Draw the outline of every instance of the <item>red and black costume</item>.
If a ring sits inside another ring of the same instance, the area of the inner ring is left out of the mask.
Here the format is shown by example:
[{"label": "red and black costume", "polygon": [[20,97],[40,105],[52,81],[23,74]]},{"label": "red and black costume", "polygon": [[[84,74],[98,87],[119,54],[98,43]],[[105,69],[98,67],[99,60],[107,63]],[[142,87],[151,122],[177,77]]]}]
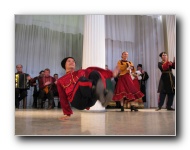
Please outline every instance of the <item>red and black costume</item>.
[{"label": "red and black costume", "polygon": [[175,94],[175,78],[172,72],[172,69],[175,69],[175,63],[171,63],[173,64],[171,66],[169,61],[165,62],[161,61],[163,62],[158,62],[158,67],[162,73],[160,79],[158,89],[158,93],[160,93],[158,104],[158,106],[161,110],[162,105],[163,106],[166,95],[168,96],[168,100],[166,106],[167,104],[166,108],[170,110],[173,103],[173,99]]},{"label": "red and black costume", "polygon": [[42,78],[40,75],[35,77],[31,80],[31,86],[34,87],[33,96],[33,108],[37,108],[37,102],[40,90],[39,88],[39,86],[40,88],[43,83],[41,79]]},{"label": "red and black costume", "polygon": [[69,116],[73,113],[71,107],[71,106],[76,108],[80,110],[86,109],[90,109],[96,102],[98,98],[96,94],[95,89],[97,83],[99,79],[101,79],[104,85],[105,88],[106,86],[106,78],[112,78],[113,74],[111,71],[96,67],[89,67],[89,68],[76,71],[72,72],[68,72],[63,76],[57,80],[57,86],[62,109],[64,114]]},{"label": "red and black costume", "polygon": [[[54,106],[54,97],[52,87],[53,84],[55,84],[54,82],[56,81],[54,77],[50,76],[46,77],[48,76],[43,76],[45,77],[39,78],[39,87],[40,91],[39,93],[39,97],[41,101],[41,105],[42,104],[44,99],[47,98],[49,101],[49,108],[53,108]],[[46,81],[47,83],[48,81],[52,83],[48,85],[45,85]]]}]

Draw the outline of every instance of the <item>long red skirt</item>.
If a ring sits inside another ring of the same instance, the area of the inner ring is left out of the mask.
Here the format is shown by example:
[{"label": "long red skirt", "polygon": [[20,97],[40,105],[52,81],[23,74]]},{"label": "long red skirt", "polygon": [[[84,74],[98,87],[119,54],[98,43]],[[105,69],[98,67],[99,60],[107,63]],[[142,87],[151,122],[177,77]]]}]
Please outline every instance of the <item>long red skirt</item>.
[{"label": "long red skirt", "polygon": [[138,79],[139,78],[135,78],[134,77],[133,82],[136,88],[140,91],[140,85]]},{"label": "long red skirt", "polygon": [[141,91],[136,88],[130,75],[128,74],[123,75],[119,76],[119,78],[115,89],[114,92],[113,100],[115,101],[119,101],[123,99],[124,98],[125,98],[129,101],[134,101],[136,99],[142,98],[144,95]]}]

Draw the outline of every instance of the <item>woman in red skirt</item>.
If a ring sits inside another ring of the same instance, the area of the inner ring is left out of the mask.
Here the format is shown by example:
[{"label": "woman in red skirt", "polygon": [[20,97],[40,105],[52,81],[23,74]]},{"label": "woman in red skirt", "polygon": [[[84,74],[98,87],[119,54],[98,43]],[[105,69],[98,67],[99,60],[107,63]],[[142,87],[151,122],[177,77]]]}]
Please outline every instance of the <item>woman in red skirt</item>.
[{"label": "woman in red skirt", "polygon": [[[116,88],[115,89],[113,99],[115,101],[120,101],[121,105],[121,111],[124,111],[124,104],[127,99],[127,102],[132,102],[136,99],[142,98],[144,95],[140,90],[136,88],[130,74],[132,72],[134,72],[134,66],[132,62],[127,60],[128,56],[128,54],[127,52],[123,52],[121,58],[122,56],[122,59],[118,61],[117,66],[118,71],[119,69],[119,76]],[[133,105],[131,105],[131,111],[138,111],[138,109]]]}]

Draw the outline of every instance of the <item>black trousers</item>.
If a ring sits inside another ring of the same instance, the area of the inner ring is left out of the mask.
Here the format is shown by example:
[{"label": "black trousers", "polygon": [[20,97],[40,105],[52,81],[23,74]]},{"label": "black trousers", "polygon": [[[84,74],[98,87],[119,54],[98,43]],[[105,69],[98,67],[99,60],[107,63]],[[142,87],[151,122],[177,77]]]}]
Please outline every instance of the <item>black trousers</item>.
[{"label": "black trousers", "polygon": [[26,97],[27,97],[27,89],[20,89],[16,88],[15,91],[15,107],[18,108],[19,108],[19,102]]},{"label": "black trousers", "polygon": [[33,108],[37,108],[37,102],[39,94],[39,91],[38,91],[36,86],[34,86],[33,99]]},{"label": "black trousers", "polygon": [[[101,77],[99,73],[96,71],[92,71],[89,76],[89,78],[82,77],[80,78],[79,79],[76,84],[74,90],[75,91],[73,101],[71,102],[71,106],[76,108],[80,110],[82,110],[86,108],[91,107],[95,104],[98,98],[97,97],[95,93],[95,87],[98,81]],[[84,83],[92,83],[92,86],[88,86],[87,84]],[[76,88],[78,89],[75,89]]]},{"label": "black trousers", "polygon": [[143,85],[142,84],[140,88],[141,91],[144,95],[144,97],[142,97],[143,102],[146,102],[146,87]]},{"label": "black trousers", "polygon": [[45,99],[47,98],[49,101],[49,105],[53,106],[54,108],[54,98],[53,91],[50,91],[46,94],[44,90],[40,90],[39,95],[40,103],[42,104]]},{"label": "black trousers", "polygon": [[173,104],[174,94],[175,93],[168,93],[170,94],[166,93],[160,93],[159,101],[158,106],[160,109],[163,105],[167,94],[167,96],[168,100],[166,106],[167,108],[171,108],[172,104]]}]

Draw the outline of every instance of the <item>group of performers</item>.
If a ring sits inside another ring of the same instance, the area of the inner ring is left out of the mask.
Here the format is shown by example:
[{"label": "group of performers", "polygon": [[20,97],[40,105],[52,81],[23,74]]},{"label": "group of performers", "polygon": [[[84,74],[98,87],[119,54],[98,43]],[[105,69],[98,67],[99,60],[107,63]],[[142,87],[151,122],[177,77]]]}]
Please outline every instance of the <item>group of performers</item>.
[{"label": "group of performers", "polygon": [[[27,94],[27,90],[28,90],[30,86],[33,87],[34,87],[33,96],[33,108],[37,108],[37,106],[39,102],[40,108],[42,108],[46,99],[48,99],[48,109],[51,109],[55,107],[54,98],[56,96],[58,96],[57,85],[56,85],[58,77],[58,75],[54,73],[54,77],[50,76],[50,69],[46,68],[45,70],[40,71],[39,76],[37,76],[33,78],[31,78],[29,74],[23,73],[22,70],[23,66],[20,64],[16,65],[17,71],[15,74],[15,77],[22,76],[20,75],[25,75],[22,80],[21,78],[15,79],[16,83],[16,85],[20,82],[21,83],[20,86],[16,86],[15,88],[15,108],[19,108],[19,104],[22,99],[26,98]],[[28,84],[28,86],[24,86],[22,85]],[[23,80],[26,82],[21,82]]]},{"label": "group of performers", "polygon": [[[49,110],[53,107],[53,93],[48,89],[55,83],[57,88],[61,106],[63,113],[63,117],[59,118],[61,120],[66,120],[70,118],[73,113],[71,107],[81,110],[89,110],[93,106],[94,106],[97,100],[101,103],[103,107],[106,107],[111,100],[115,101],[120,103],[121,107],[121,111],[124,112],[124,105],[126,102],[131,104],[130,107],[131,111],[138,111],[138,109],[133,102],[138,99],[143,99],[144,102],[146,102],[145,82],[149,77],[147,73],[142,70],[142,66],[140,63],[137,67],[138,71],[137,73],[132,62],[128,60],[128,52],[123,52],[121,56],[121,60],[118,61],[117,65],[113,71],[108,69],[104,69],[97,67],[89,67],[85,69],[75,70],[76,63],[74,57],[67,57],[62,60],[61,65],[63,69],[65,69],[66,74],[58,79],[57,80],[50,76],[50,70],[46,69],[44,71],[45,76],[39,76],[38,78],[41,91],[42,98],[45,93],[50,100]],[[168,94],[169,100],[167,104],[167,110],[174,110],[171,107],[173,102],[175,82],[174,84],[174,77],[170,69],[174,69],[175,62],[169,62],[166,57],[166,53],[162,52],[160,55],[163,61],[158,63],[158,66],[162,73],[159,86],[160,99],[157,110],[160,110],[163,104],[166,95]],[[117,85],[113,92],[106,87],[106,79],[110,79],[114,77],[115,79],[117,76]],[[35,79],[31,79],[31,82],[34,84]],[[135,83],[140,81],[141,83],[140,85]]]}]

